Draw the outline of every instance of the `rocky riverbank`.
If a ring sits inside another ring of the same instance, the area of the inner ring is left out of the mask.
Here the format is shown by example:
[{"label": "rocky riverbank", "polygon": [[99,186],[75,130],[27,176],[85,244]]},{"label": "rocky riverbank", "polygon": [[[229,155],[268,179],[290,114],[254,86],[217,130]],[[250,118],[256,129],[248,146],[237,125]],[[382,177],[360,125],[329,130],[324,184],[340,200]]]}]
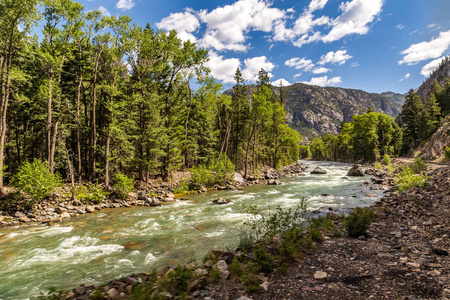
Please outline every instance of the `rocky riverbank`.
[{"label": "rocky riverbank", "polygon": [[[12,187],[9,194],[0,199],[0,227],[17,225],[35,222],[50,223],[62,222],[65,219],[110,208],[118,208],[134,206],[158,206],[176,201],[176,196],[181,197],[183,195],[175,195],[173,190],[167,182],[160,183],[156,181],[147,183],[141,182],[138,183],[135,192],[130,193],[128,199],[120,199],[113,196],[102,199],[101,203],[95,204],[83,202],[77,199],[73,200],[70,199],[70,188],[66,186],[52,193],[50,197],[42,200],[31,209],[25,210],[12,199]],[[258,184],[277,184],[280,177],[301,175],[307,168],[301,163],[283,167],[279,171],[266,166],[260,176],[250,176],[245,180],[240,173],[235,173],[235,180],[226,182],[226,185],[217,185],[207,188],[203,186],[198,189],[195,193],[204,193],[210,190],[232,190],[241,189],[247,186]]]},{"label": "rocky riverbank", "polygon": [[[392,188],[393,180],[387,175],[370,167],[367,171],[373,174],[372,181],[387,191],[384,198],[372,205],[375,217],[368,231],[368,236],[356,239],[334,233],[328,233],[323,236],[324,242],[316,245],[316,252],[308,251],[292,260],[285,272],[261,273],[257,276],[256,289],[251,292],[230,277],[233,257],[243,255],[239,252],[213,252],[218,262],[212,263],[209,259],[202,265],[191,265],[197,277],[187,285],[187,299],[362,299],[450,299],[450,260],[448,255],[450,248],[450,167],[434,165],[428,173],[430,177],[428,190],[414,188],[401,193],[395,192]],[[133,298],[142,286],[154,282],[155,276],[161,279],[166,278],[174,269],[164,268],[155,273],[136,274],[110,282],[101,289],[88,285],[72,290],[67,299],[86,299],[89,294],[93,293],[100,298],[109,299]],[[177,291],[170,288],[164,295],[164,299],[174,299]],[[332,221],[339,227],[339,220]]]}]

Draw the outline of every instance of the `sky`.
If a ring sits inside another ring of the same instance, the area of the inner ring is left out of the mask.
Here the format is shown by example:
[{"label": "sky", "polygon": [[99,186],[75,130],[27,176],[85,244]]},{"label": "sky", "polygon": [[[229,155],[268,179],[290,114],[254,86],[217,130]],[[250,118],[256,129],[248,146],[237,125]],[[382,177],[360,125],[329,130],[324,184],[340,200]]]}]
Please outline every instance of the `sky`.
[{"label": "sky", "polygon": [[272,82],[277,85],[282,81],[283,86],[299,82],[323,86],[332,86],[359,89],[376,93],[388,91],[406,93],[409,89],[419,87],[445,56],[450,54],[450,0],[444,0],[287,0],[264,1],[260,0],[219,1],[180,0],[78,0],[87,10],[100,9],[103,14],[118,16],[128,14],[137,25],[145,26],[148,22],[152,28],[168,31],[176,28],[180,39],[195,42],[197,46],[209,50],[209,67],[213,76],[227,88],[232,87],[235,70],[239,67],[247,84],[255,83],[259,69],[263,68],[270,74]]}]

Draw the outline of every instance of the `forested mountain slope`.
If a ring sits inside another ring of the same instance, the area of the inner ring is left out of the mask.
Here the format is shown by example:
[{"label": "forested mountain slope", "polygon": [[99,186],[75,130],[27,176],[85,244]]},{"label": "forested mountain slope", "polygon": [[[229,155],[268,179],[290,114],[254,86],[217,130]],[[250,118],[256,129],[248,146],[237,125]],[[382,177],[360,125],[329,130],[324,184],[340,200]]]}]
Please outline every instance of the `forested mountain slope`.
[{"label": "forested mountain slope", "polygon": [[306,136],[316,136],[327,133],[338,133],[341,125],[342,121],[350,122],[353,115],[367,112],[369,107],[376,111],[381,112],[394,117],[400,113],[402,103],[399,101],[393,101],[391,97],[395,97],[400,100],[403,95],[392,93],[390,98],[382,94],[368,93],[362,90],[346,89],[342,88],[313,86],[301,83],[297,83],[284,88],[284,92],[288,114],[292,117],[290,121],[290,126]]},{"label": "forested mountain slope", "polygon": [[447,56],[441,63],[437,69],[431,73],[430,77],[421,85],[417,91],[417,93],[424,102],[427,98],[429,93],[432,85],[434,81],[438,81],[437,82],[440,86],[444,87],[446,83],[446,79],[450,77],[450,56]]}]

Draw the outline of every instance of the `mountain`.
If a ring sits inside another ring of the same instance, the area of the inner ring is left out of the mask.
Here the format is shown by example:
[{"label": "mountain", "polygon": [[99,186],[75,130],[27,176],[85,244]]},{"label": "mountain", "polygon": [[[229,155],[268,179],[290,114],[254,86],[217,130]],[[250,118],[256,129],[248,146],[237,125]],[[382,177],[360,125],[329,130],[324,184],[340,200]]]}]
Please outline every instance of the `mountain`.
[{"label": "mountain", "polygon": [[425,102],[430,90],[432,83],[436,80],[441,86],[445,86],[445,83],[446,79],[450,77],[450,56],[446,56],[442,61],[437,69],[431,73],[430,77],[421,85],[417,91],[417,93],[421,98],[423,102]]},{"label": "mountain", "polygon": [[[323,134],[339,132],[342,121],[349,122],[353,115],[367,112],[369,107],[375,111],[381,112],[394,117],[400,113],[403,103],[404,95],[389,92],[382,94],[370,93],[360,90],[331,87],[322,87],[309,85],[301,83],[297,83],[284,88],[284,92],[286,101],[286,108],[289,116],[288,121],[290,126],[306,136],[313,137]],[[278,88],[274,91],[278,94]]]},{"label": "mountain", "polygon": [[426,143],[418,147],[413,153],[413,157],[419,156],[423,159],[433,160],[434,159],[442,160],[444,157],[444,150],[446,146],[450,146],[450,115],[447,115],[440,123],[436,131]]}]

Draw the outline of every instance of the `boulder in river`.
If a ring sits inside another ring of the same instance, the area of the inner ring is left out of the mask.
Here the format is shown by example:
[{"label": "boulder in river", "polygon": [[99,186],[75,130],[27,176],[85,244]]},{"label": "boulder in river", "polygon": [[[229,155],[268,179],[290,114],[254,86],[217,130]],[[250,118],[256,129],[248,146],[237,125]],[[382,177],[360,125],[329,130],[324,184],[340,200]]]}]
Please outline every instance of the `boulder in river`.
[{"label": "boulder in river", "polygon": [[358,165],[356,165],[352,167],[347,174],[347,176],[364,176],[365,174],[365,173],[362,167]]},{"label": "boulder in river", "polygon": [[281,185],[281,181],[277,179],[270,179],[267,184],[270,185]]},{"label": "boulder in river", "polygon": [[231,200],[229,199],[218,198],[218,199],[213,200],[213,203],[218,204],[227,204],[231,202]]},{"label": "boulder in river", "polygon": [[327,171],[326,171],[320,167],[319,166],[317,167],[312,171],[309,173],[314,174],[327,174]]},{"label": "boulder in river", "polygon": [[144,191],[138,191],[138,194],[137,192],[138,198],[136,199],[140,200],[144,200],[144,201],[148,199],[147,193]]}]

